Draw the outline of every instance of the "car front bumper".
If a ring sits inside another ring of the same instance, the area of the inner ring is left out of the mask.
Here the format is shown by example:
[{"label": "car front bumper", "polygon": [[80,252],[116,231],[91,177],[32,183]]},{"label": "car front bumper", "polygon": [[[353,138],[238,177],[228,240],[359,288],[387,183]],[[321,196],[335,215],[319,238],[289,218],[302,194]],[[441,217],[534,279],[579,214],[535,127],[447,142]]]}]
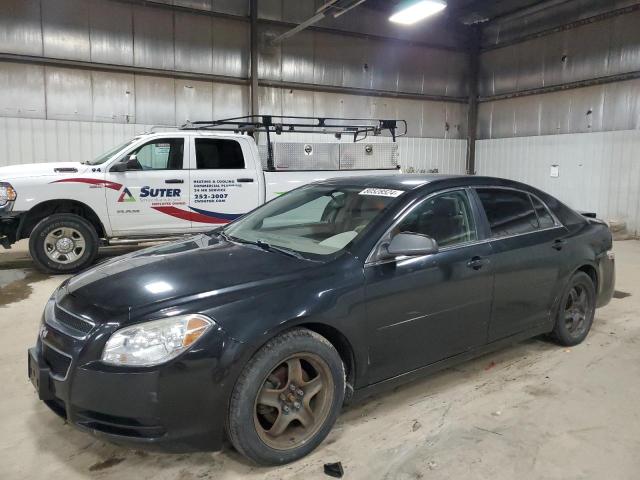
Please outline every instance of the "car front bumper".
[{"label": "car front bumper", "polygon": [[29,377],[42,401],[58,415],[74,426],[116,443],[132,446],[142,446],[175,452],[219,450],[222,446],[229,394],[232,388],[241,344],[231,339],[212,336],[199,344],[198,351],[189,351],[169,363],[157,367],[134,370],[122,367],[116,368],[94,361],[85,362],[83,356],[89,345],[78,345],[78,341],[44,324],[35,347],[28,350],[28,367]]}]

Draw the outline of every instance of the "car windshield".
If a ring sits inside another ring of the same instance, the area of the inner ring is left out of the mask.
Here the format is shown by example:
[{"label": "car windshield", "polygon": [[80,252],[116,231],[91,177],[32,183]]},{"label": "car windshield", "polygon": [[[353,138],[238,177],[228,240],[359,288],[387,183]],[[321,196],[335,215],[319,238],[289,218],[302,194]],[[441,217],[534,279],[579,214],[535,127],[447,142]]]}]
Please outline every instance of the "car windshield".
[{"label": "car windshield", "polygon": [[111,149],[92,160],[84,162],[88,165],[97,165],[101,164],[105,162],[109,159],[115,154],[121,150],[125,149],[128,146],[135,142],[138,138],[136,137],[125,142]]},{"label": "car windshield", "polygon": [[308,185],[277,198],[225,228],[222,232],[231,240],[255,244],[265,249],[276,249],[280,252],[294,254],[312,259],[318,259],[341,252],[354,241],[375,218],[381,214],[401,191],[375,189],[352,186]]}]

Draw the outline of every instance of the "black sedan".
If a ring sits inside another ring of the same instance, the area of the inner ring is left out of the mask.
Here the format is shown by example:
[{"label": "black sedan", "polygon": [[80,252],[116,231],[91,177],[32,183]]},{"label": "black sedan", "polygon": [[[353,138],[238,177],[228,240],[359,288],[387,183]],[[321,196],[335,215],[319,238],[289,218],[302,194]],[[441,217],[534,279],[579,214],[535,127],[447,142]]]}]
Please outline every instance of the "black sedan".
[{"label": "black sedan", "polygon": [[114,259],[65,281],[47,303],[36,347],[29,350],[29,374],[41,399],[68,423],[116,442],[162,446],[171,450],[219,449],[225,434],[239,452],[260,464],[280,464],[296,460],[316,448],[330,431],[343,403],[529,337],[547,333],[562,345],[576,345],[585,339],[593,322],[595,309],[609,302],[615,285],[611,235],[605,223],[579,214],[544,192],[516,182],[486,177],[391,175],[344,178],[307,185],[276,199],[220,230]]}]

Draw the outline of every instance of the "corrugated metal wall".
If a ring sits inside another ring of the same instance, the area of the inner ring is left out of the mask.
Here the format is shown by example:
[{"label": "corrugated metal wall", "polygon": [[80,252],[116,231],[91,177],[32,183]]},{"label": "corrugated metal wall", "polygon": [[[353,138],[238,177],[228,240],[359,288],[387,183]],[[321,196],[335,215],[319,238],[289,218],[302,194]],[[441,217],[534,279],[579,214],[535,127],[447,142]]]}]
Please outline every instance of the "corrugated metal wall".
[{"label": "corrugated metal wall", "polygon": [[[631,232],[640,233],[640,74],[640,12],[634,0],[569,0],[527,16],[490,24],[483,32],[484,51],[481,55],[479,88],[481,99],[479,109],[476,171],[480,174],[509,178],[532,184],[556,196],[577,209],[596,211],[602,218],[626,221]],[[550,176],[550,165],[559,165],[560,175],[557,179]],[[573,21],[577,22],[568,29],[562,26]]]},{"label": "corrugated metal wall", "polygon": [[[496,95],[511,94],[623,74],[640,72],[640,11],[636,10],[582,26],[483,52],[481,56],[479,87],[480,97],[489,98]],[[640,79],[597,85],[538,95],[484,102],[479,107],[479,138],[492,138],[636,129],[640,127]]]},{"label": "corrugated metal wall", "polygon": [[[22,118],[0,117],[0,166],[30,163],[68,161],[82,161],[94,158],[116,145],[138,134],[149,130],[152,125],[59,120],[49,120],[33,118]],[[405,171],[424,172],[431,170],[436,170],[442,173],[463,173],[465,165],[466,140],[423,138],[399,138],[398,142],[399,146],[400,164]],[[318,134],[307,134],[290,136],[284,135],[275,137],[274,141],[292,141],[321,142],[334,141],[330,136]],[[366,142],[389,142],[391,138],[381,137],[371,137]],[[264,141],[265,136],[261,135],[259,140]],[[342,142],[350,141],[344,136]]]},{"label": "corrugated metal wall", "polygon": [[[627,221],[628,230],[636,235],[640,234],[640,130],[524,137],[520,138],[481,140],[477,142],[477,174],[497,176],[521,181],[533,185],[558,197],[574,208],[586,211],[595,211],[601,218]],[[551,165],[559,165],[559,175],[556,179],[550,176]]]},{"label": "corrugated metal wall", "polygon": [[[192,121],[249,114],[250,32],[248,18],[248,0],[176,0],[137,2],[109,0],[4,0],[0,2],[0,53],[7,57],[0,61],[0,117],[41,119],[77,122],[86,131],[87,122],[133,125],[161,124],[174,125]],[[259,87],[259,113],[272,114],[405,118],[409,123],[409,137],[449,139],[465,139],[467,106],[459,100],[466,95],[467,54],[454,50],[459,41],[456,32],[433,24],[431,29],[409,31],[388,24],[385,16],[365,9],[325,25],[335,31],[308,30],[274,47],[268,41],[288,27],[281,22],[299,22],[311,16],[320,0],[260,0],[259,5],[259,79],[272,85]],[[48,122],[35,122],[25,131],[0,129],[5,145],[36,143],[38,138],[52,135]],[[420,95],[443,96],[446,101],[426,101]],[[16,162],[16,156],[1,156],[0,165]],[[322,87],[348,89],[342,93],[325,92]],[[414,95],[415,99],[394,98],[396,94]],[[424,42],[436,40],[439,48],[425,46]],[[396,38],[384,42],[379,35],[388,35]],[[14,120],[6,120],[0,126],[15,125]],[[367,91],[374,92],[376,96],[361,95]],[[61,62],[83,62],[75,66]],[[362,91],[351,95],[349,88]],[[452,142],[453,151],[460,142]]]}]

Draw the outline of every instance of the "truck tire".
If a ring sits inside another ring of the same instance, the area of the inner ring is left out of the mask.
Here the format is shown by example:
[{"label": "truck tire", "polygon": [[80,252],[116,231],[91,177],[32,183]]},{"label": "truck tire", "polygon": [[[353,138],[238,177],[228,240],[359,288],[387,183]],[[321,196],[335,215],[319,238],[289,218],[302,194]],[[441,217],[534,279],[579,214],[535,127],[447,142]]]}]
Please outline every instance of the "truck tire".
[{"label": "truck tire", "polygon": [[29,251],[38,269],[47,273],[60,274],[77,272],[91,264],[97,255],[99,244],[99,239],[95,228],[85,219],[75,214],[63,213],[49,216],[40,221],[32,230],[29,240]]},{"label": "truck tire", "polygon": [[281,465],[301,458],[317,447],[329,433],[338,416],[343,402],[345,390],[345,371],[341,358],[331,343],[318,334],[302,327],[278,335],[261,348],[246,365],[235,386],[231,398],[227,422],[227,431],[230,441],[239,453],[260,465]]}]

